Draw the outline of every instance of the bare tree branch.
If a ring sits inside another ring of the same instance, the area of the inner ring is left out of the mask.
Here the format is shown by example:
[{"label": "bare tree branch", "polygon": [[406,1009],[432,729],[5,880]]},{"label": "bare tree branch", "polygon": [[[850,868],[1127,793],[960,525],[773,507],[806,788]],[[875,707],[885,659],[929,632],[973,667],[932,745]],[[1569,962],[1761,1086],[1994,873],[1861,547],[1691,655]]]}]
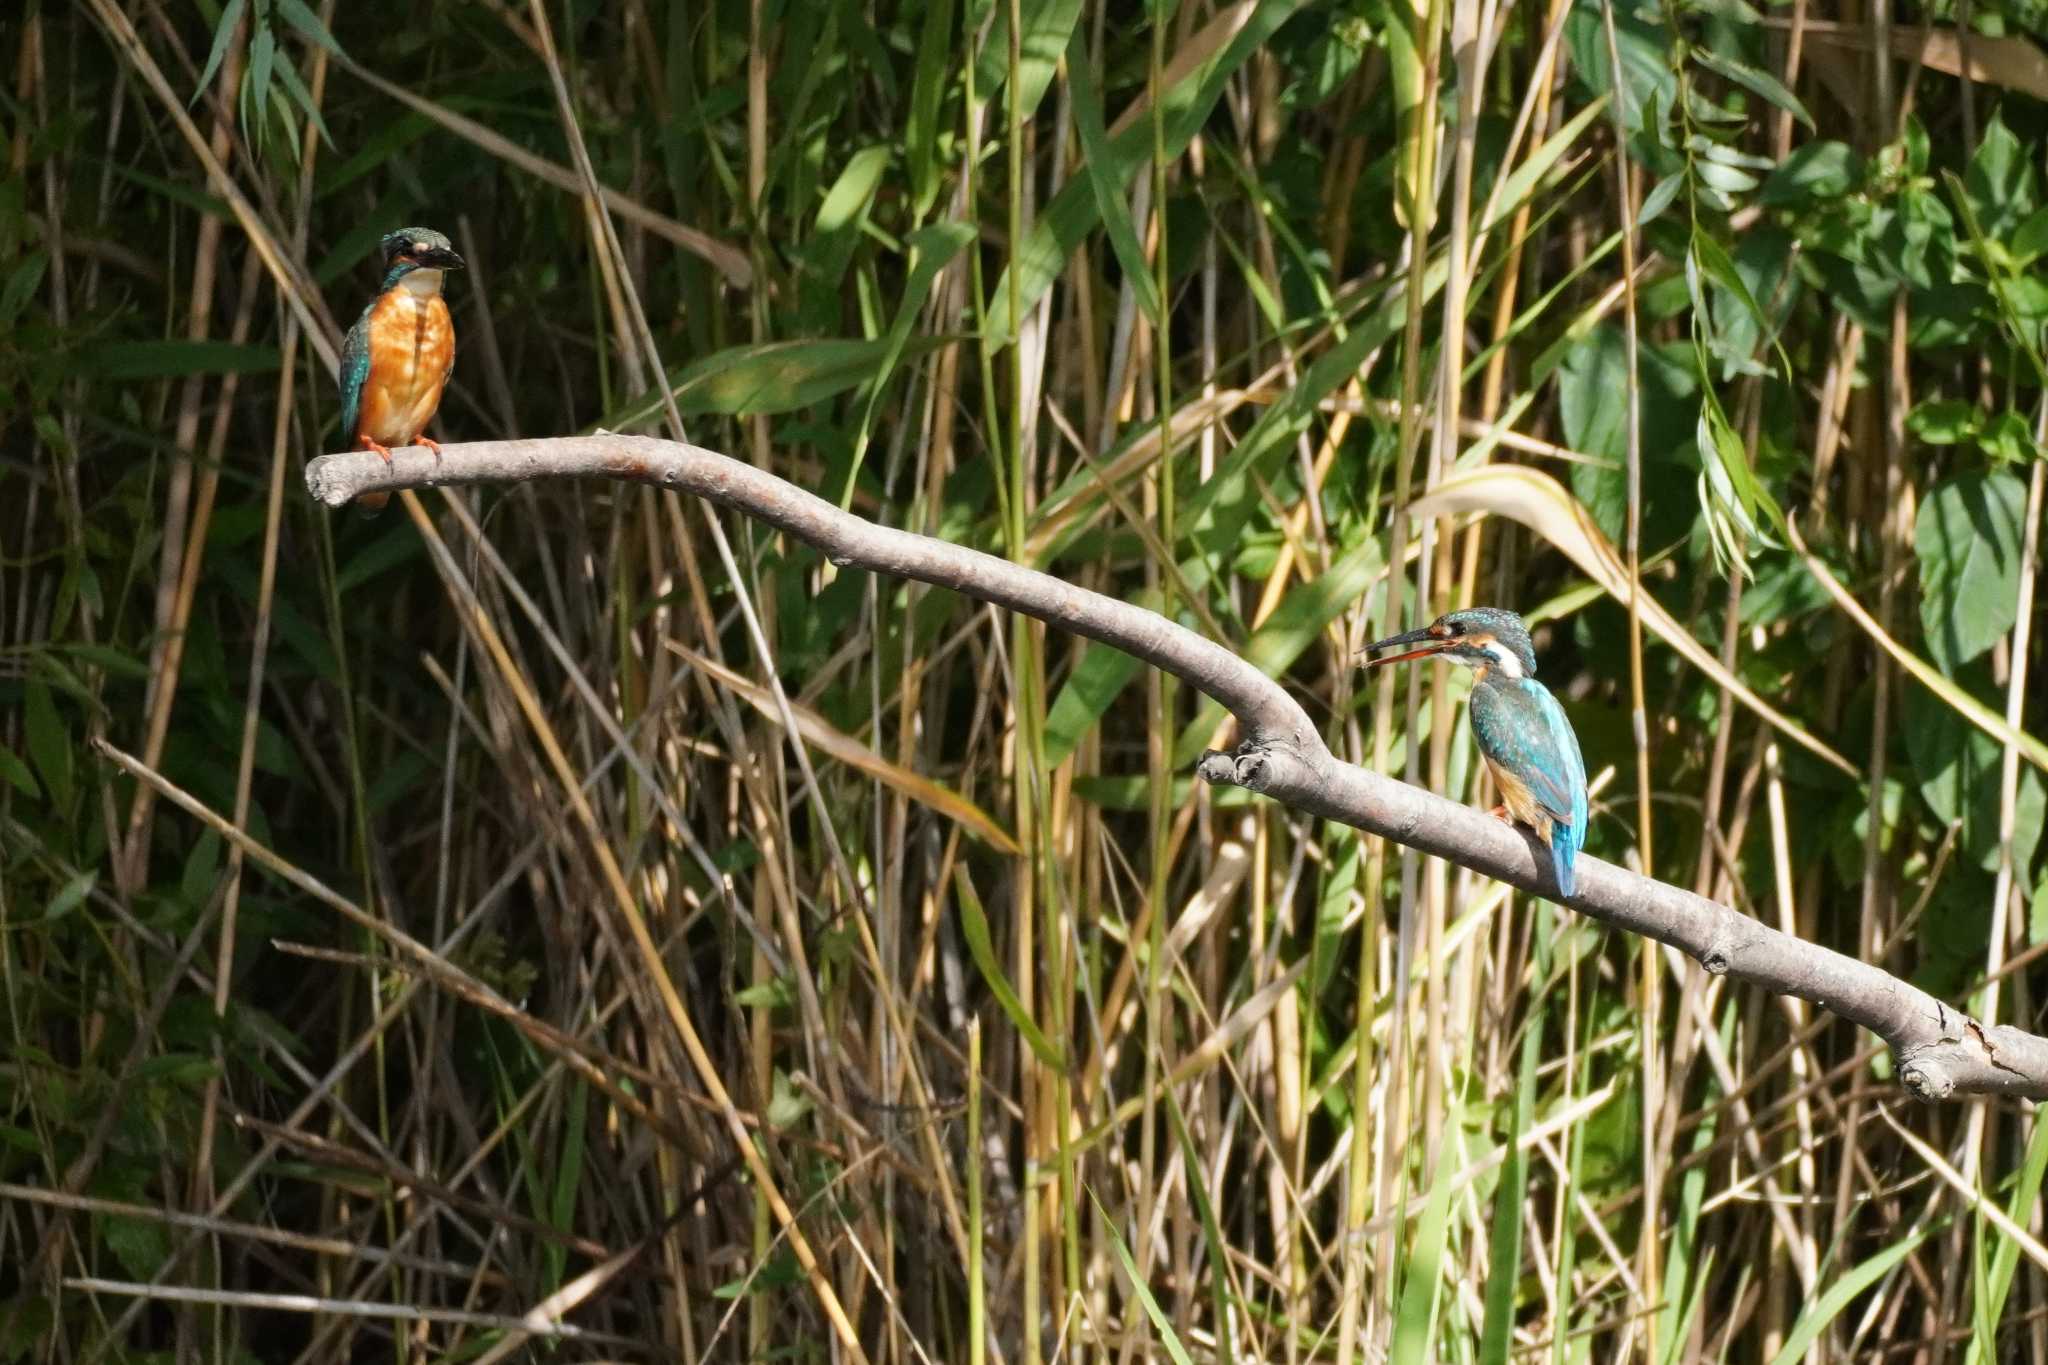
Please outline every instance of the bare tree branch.
[{"label": "bare tree branch", "polygon": [[1237,786],[1435,855],[1620,928],[1675,947],[1713,972],[1811,1002],[1875,1033],[1891,1048],[1907,1091],[1926,1101],[1981,1094],[2048,1099],[2048,1040],[2009,1026],[1986,1026],[1875,966],[1791,936],[1682,889],[1582,855],[1575,897],[1558,897],[1550,866],[1533,837],[1488,815],[1343,761],[1330,752],[1303,708],[1277,683],[1230,651],[1154,613],[976,550],[868,522],[751,465],[699,447],[648,437],[601,433],[591,436],[447,445],[440,460],[422,447],[396,451],[390,464],[370,451],[322,456],[306,468],[308,489],[323,503],[338,507],[362,493],[447,484],[505,483],[537,478],[599,476],[685,491],[779,528],[823,552],[834,563],[922,581],[1023,613],[1134,655],[1214,698],[1237,716],[1244,738],[1233,753],[1209,752],[1197,770],[1210,783]]}]

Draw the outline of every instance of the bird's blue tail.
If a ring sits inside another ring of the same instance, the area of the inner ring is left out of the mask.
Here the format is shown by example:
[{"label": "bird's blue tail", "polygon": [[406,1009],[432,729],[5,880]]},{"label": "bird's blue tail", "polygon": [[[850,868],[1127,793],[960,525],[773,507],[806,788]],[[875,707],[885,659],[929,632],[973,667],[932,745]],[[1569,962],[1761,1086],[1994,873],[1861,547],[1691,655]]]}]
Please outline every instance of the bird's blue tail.
[{"label": "bird's blue tail", "polygon": [[1581,839],[1573,837],[1577,832],[1571,825],[1553,824],[1551,829],[1550,846],[1556,878],[1560,892],[1567,897],[1574,895],[1576,887],[1574,861]]}]

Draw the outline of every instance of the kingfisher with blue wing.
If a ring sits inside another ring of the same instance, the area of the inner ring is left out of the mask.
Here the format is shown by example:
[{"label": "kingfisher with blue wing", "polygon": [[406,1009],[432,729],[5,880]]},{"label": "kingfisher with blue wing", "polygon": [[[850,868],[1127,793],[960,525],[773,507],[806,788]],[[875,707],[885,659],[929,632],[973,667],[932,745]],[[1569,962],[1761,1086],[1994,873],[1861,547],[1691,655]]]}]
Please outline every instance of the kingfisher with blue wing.
[{"label": "kingfisher with blue wing", "polygon": [[1498,608],[1471,608],[1446,614],[1427,627],[1368,644],[1366,653],[1412,645],[1406,651],[1370,661],[1368,667],[1433,656],[1474,669],[1477,675],[1470,699],[1473,736],[1503,798],[1497,812],[1531,828],[1549,849],[1559,891],[1565,898],[1575,894],[1574,860],[1584,841],[1588,817],[1587,781],[1580,746],[1559,702],[1535,676],[1537,667],[1530,633],[1518,614]]},{"label": "kingfisher with blue wing", "polygon": [[[350,448],[374,451],[390,463],[391,449],[417,443],[440,455],[439,445],[422,434],[438,407],[454,362],[456,337],[442,290],[445,271],[465,267],[446,235],[415,226],[387,234],[379,244],[386,271],[380,291],[347,334],[340,363],[341,431]],[[389,500],[386,492],[364,494],[356,502],[363,511],[376,512]]]}]

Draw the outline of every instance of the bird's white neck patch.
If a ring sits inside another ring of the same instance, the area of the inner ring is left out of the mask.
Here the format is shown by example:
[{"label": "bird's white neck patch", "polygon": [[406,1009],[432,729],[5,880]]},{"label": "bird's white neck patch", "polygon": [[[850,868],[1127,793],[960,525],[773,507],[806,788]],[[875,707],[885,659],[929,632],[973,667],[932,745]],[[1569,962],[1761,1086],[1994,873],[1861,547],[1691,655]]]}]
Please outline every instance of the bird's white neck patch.
[{"label": "bird's white neck patch", "polygon": [[1497,640],[1488,640],[1480,647],[1488,657],[1491,665],[1499,669],[1503,676],[1512,679],[1520,679],[1523,675],[1521,661],[1514,651]]},{"label": "bird's white neck patch", "polygon": [[423,298],[438,295],[441,291],[445,273],[438,269],[418,268],[407,273],[400,281],[400,287],[413,295]]}]

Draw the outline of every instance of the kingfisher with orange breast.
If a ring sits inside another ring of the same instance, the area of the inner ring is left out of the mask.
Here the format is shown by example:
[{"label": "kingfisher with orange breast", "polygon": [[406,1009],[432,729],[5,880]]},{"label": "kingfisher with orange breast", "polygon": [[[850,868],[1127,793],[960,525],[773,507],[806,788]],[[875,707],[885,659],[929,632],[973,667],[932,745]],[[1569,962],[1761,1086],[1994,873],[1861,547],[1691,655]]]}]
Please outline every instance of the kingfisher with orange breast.
[{"label": "kingfisher with orange breast", "polygon": [[[352,447],[374,451],[390,463],[391,448],[419,444],[440,455],[439,444],[421,434],[437,410],[454,362],[456,338],[443,292],[444,272],[465,267],[448,237],[429,228],[411,227],[387,234],[379,244],[386,270],[381,289],[346,336],[340,364],[341,429]],[[388,492],[363,494],[356,502],[365,512],[375,512],[387,504]]]},{"label": "kingfisher with orange breast", "polygon": [[1495,811],[1531,828],[1549,850],[1558,890],[1565,898],[1575,894],[1575,859],[1585,840],[1589,811],[1586,773],[1577,737],[1559,702],[1535,676],[1537,669],[1530,632],[1517,613],[1497,608],[1474,608],[1450,612],[1429,626],[1368,644],[1367,653],[1400,646],[1414,647],[1370,662],[1369,667],[1423,657],[1440,658],[1472,668],[1477,674],[1469,702],[1473,735],[1504,803]]}]

